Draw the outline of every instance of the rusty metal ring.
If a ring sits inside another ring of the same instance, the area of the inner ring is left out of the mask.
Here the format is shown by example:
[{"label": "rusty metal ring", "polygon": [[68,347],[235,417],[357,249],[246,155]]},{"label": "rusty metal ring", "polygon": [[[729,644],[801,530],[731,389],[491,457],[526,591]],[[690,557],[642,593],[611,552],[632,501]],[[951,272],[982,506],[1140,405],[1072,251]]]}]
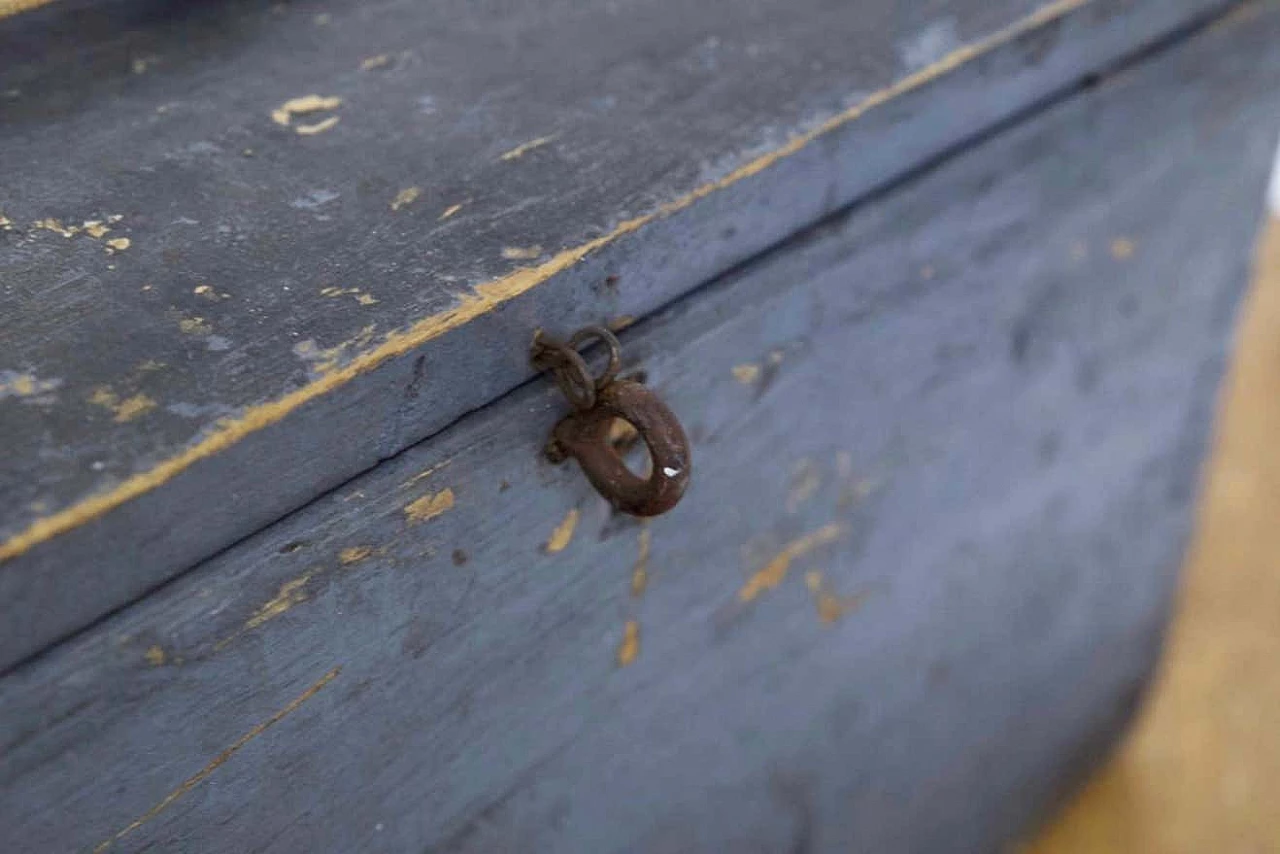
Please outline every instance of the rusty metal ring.
[{"label": "rusty metal ring", "polygon": [[[550,448],[553,458],[574,457],[598,492],[620,511],[639,516],[656,516],[674,507],[684,494],[691,473],[691,457],[687,438],[677,418],[654,393],[639,383],[623,380],[612,383],[598,393],[595,407],[569,415],[555,427]],[[629,469],[609,440],[610,428],[615,417],[631,424],[648,447],[652,471],[647,478],[639,477]]]},{"label": "rusty metal ring", "polygon": [[621,361],[621,346],[616,336],[607,328],[597,325],[592,325],[583,328],[574,333],[567,342],[568,347],[576,353],[583,343],[595,339],[605,345],[608,351],[608,361],[605,369],[600,376],[595,379],[595,387],[597,391],[602,390],[615,379],[620,369]]},{"label": "rusty metal ring", "polygon": [[551,371],[559,388],[575,409],[584,410],[592,408],[596,401],[596,386],[585,360],[576,349],[545,334],[540,330],[535,334],[532,356],[534,367]]}]

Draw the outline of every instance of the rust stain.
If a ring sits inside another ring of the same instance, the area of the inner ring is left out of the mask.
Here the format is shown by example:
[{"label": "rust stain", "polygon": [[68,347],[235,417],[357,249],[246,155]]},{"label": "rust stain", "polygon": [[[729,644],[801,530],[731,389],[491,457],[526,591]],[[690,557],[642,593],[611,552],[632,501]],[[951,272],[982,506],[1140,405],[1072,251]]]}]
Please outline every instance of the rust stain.
[{"label": "rust stain", "polygon": [[637,620],[628,620],[625,625],[623,637],[617,652],[618,667],[626,667],[635,661],[640,650],[639,626]]},{"label": "rust stain", "polygon": [[419,198],[422,192],[420,187],[412,186],[401,190],[397,194],[390,204],[391,211],[397,211],[411,204]]},{"label": "rust stain", "polygon": [[1132,239],[1121,237],[1113,240],[1110,246],[1110,251],[1113,258],[1119,261],[1127,260],[1133,256],[1136,250],[1136,244]]},{"label": "rust stain", "polygon": [[305,601],[309,598],[305,589],[306,585],[312,577],[313,573],[309,572],[299,577],[284,583],[274,597],[259,608],[244,625],[244,631],[249,631],[285,613],[294,606]]},{"label": "rust stain", "polygon": [[455,501],[455,497],[451,488],[447,488],[438,493],[423,496],[404,507],[404,512],[411,522],[418,523],[424,522],[437,517],[453,508]]},{"label": "rust stain", "polygon": [[167,660],[167,656],[164,650],[158,645],[152,645],[145,651],[144,656],[149,665],[157,667],[165,664]]},{"label": "rust stain", "polygon": [[370,556],[374,551],[372,547],[368,546],[357,546],[343,549],[339,554],[338,558],[341,565],[349,565],[363,560]]},{"label": "rust stain", "polygon": [[876,92],[775,149],[640,216],[621,221],[603,235],[557,253],[535,267],[523,267],[475,287],[450,308],[415,321],[405,329],[388,332],[378,346],[352,359],[342,370],[330,372],[274,400],[246,407],[238,417],[219,420],[204,437],[149,469],[133,475],[111,489],[86,498],[54,514],[35,520],[0,544],[0,561],[8,560],[103,515],[165,483],[197,463],[282,420],[293,411],[372,370],[494,310],[579,263],[582,259],[655,221],[669,217],[796,154],[819,139],[870,112],[1088,4],[1095,0],[1057,0],[983,39],[966,46]]},{"label": "rust stain", "polygon": [[751,576],[739,592],[738,597],[742,603],[751,602],[763,592],[777,587],[785,579],[793,561],[806,555],[821,546],[833,542],[841,536],[843,529],[838,523],[830,523],[791,542],[761,569]]},{"label": "rust stain", "polygon": [[501,252],[503,258],[509,260],[534,260],[542,255],[542,247],[537,245],[529,247],[504,247]]},{"label": "rust stain", "polygon": [[631,592],[634,597],[641,597],[647,588],[648,580],[648,564],[651,545],[651,531],[647,524],[640,531],[638,542],[638,556],[632,572],[631,585]]},{"label": "rust stain", "polygon": [[143,826],[201,783],[245,746],[309,700],[339,675],[342,667],[335,667],[284,707],[267,719],[255,726],[196,773],[187,779],[144,814],[94,848],[94,854],[99,854]]},{"label": "rust stain", "polygon": [[531,140],[520,145],[502,154],[499,159],[502,161],[511,161],[519,158],[531,151],[547,144],[555,139],[556,135],[550,135]]},{"label": "rust stain", "polygon": [[563,520],[554,530],[545,547],[546,551],[551,554],[559,553],[565,549],[571,541],[581,514],[578,509],[574,508],[569,511]]}]

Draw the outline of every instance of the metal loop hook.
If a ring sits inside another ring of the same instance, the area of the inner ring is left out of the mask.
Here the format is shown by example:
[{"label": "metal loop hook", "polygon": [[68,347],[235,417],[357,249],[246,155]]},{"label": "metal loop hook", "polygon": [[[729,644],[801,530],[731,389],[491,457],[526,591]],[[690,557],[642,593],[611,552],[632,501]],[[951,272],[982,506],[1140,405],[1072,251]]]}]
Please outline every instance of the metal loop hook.
[{"label": "metal loop hook", "polygon": [[[650,389],[635,381],[616,379],[621,363],[621,347],[615,336],[604,327],[590,326],[580,330],[563,343],[539,331],[534,340],[532,359],[536,368],[551,371],[561,389],[577,411],[561,420],[555,427],[546,452],[555,463],[574,457],[592,484],[616,509],[638,516],[656,516],[672,508],[681,499],[689,481],[691,462],[688,440],[677,418]],[[648,477],[637,476],[627,466],[609,438],[615,418],[628,422],[646,445],[652,466]],[[600,377],[593,378],[577,348],[595,338],[608,348],[608,362]]]},{"label": "metal loop hook", "polygon": [[[556,425],[548,451],[553,459],[575,458],[592,484],[617,509],[636,516],[657,516],[673,508],[682,497],[689,481],[691,462],[687,437],[674,414],[653,392],[636,382],[623,380],[614,382],[598,393],[596,404],[592,409],[571,414]],[[651,472],[647,478],[639,477],[628,468],[608,437],[615,417],[631,424],[647,447],[651,462]]]},{"label": "metal loop hook", "polygon": [[[613,381],[620,367],[620,343],[610,331],[601,326],[588,326],[578,331],[565,343],[539,330],[535,334],[531,356],[534,366],[541,370],[551,370],[559,387],[573,406],[581,411],[595,406],[596,392],[604,388]],[[608,347],[609,358],[605,369],[599,377],[593,379],[585,360],[577,350],[583,343],[597,338]]]}]

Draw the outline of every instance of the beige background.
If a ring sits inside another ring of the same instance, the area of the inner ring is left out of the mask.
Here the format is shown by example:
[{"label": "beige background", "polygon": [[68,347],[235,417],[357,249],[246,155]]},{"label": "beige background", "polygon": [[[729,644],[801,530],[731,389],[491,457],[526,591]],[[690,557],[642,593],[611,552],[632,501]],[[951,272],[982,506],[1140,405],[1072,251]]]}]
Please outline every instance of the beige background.
[{"label": "beige background", "polygon": [[1243,310],[1232,369],[1224,389],[1212,456],[1201,499],[1197,535],[1186,566],[1180,604],[1168,641],[1162,671],[1145,708],[1121,750],[1079,798],[1026,850],[1032,854],[1131,852],[1219,854],[1238,852],[1280,852],[1280,219],[1272,218],[1262,229],[1256,257],[1253,287]]}]

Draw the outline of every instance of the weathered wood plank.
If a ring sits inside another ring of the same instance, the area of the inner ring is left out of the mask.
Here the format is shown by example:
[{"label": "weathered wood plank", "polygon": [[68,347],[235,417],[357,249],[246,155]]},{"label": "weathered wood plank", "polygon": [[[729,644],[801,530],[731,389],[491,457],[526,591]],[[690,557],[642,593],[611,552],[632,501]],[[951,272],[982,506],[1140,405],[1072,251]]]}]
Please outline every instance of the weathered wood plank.
[{"label": "weathered wood plank", "polygon": [[[695,480],[684,504],[646,526],[611,515],[577,472],[544,464],[537,453],[562,404],[545,384],[524,388],[247,541],[0,682],[0,825],[14,850],[389,851],[594,850],[992,850],[1041,812],[1111,738],[1141,689],[1155,654],[1189,518],[1194,485],[1280,113],[1280,4],[1268,1],[958,157],[632,329],[626,349],[685,420],[695,441]],[[573,512],[572,534],[558,551],[546,546]]]},{"label": "weathered wood plank", "polygon": [[157,0],[67,1],[0,22],[0,208],[12,223],[0,236],[0,436],[0,668],[19,660],[527,379],[525,348],[533,327],[639,316],[936,153],[1221,3],[1217,0],[957,0],[948,4],[829,3],[824,0],[480,3],[468,2],[161,3]]}]

